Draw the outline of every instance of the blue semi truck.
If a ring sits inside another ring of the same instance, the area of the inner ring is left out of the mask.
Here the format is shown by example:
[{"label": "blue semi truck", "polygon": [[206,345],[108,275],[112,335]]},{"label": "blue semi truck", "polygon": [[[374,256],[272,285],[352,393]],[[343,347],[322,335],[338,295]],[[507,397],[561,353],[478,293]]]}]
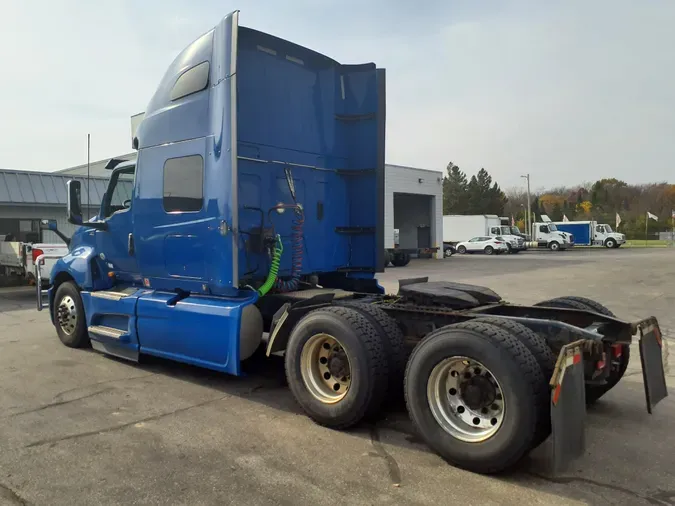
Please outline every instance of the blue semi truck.
[{"label": "blue semi truck", "polygon": [[[239,12],[233,12],[183,50],[169,67],[150,101],[132,142],[138,153],[136,162],[110,160],[110,182],[96,218],[83,222],[79,181],[68,182],[68,218],[80,226],[69,242],[69,253],[54,264],[47,294],[38,289],[38,308],[47,307],[61,343],[72,348],[92,347],[100,352],[135,361],[144,353],[238,375],[242,374],[242,363],[256,355],[283,354],[288,384],[299,405],[316,422],[339,430],[378,416],[386,398],[403,393],[417,432],[432,448],[454,465],[487,474],[509,468],[553,433],[553,465],[559,468],[582,453],[584,408],[614,387],[626,371],[633,335],[639,336],[649,410],[666,395],[660,332],[656,318],[631,323],[616,318],[602,304],[578,297],[554,298],[533,306],[510,305],[489,288],[423,278],[402,280],[397,295],[386,295],[375,275],[383,270],[385,117],[385,71],[370,63],[347,66],[312,50],[238,24]],[[134,185],[129,199],[119,188]]]}]

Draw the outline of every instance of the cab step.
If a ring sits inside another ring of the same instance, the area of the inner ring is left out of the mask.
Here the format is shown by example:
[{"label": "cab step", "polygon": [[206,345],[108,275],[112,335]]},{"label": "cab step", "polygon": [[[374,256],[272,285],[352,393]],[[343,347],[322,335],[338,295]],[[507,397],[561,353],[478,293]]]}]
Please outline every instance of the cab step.
[{"label": "cab step", "polygon": [[128,333],[127,331],[105,326],[89,326],[88,329],[89,334],[93,334],[94,336],[98,336],[113,339],[119,340]]}]

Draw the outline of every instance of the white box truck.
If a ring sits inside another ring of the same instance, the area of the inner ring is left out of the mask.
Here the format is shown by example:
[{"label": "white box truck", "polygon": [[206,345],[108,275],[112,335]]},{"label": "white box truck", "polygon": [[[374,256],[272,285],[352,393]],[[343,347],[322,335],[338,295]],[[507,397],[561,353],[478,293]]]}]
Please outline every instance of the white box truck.
[{"label": "white box truck", "polygon": [[445,215],[443,218],[443,232],[444,250],[451,247],[460,242],[465,241],[477,236],[503,237],[510,253],[517,253],[527,248],[524,238],[513,234],[509,226],[502,225],[499,215]]}]

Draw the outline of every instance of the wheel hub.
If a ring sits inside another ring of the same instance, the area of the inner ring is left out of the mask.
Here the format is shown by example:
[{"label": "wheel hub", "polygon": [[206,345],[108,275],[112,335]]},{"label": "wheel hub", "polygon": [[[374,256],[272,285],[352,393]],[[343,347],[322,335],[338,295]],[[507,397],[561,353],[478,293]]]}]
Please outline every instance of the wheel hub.
[{"label": "wheel hub", "polygon": [[331,404],[338,402],[347,394],[351,384],[351,371],[349,357],[339,341],[333,336],[326,334],[317,334],[309,338],[301,353],[301,374],[306,387],[310,394],[322,403]]},{"label": "wheel hub", "polygon": [[468,380],[461,383],[460,388],[461,398],[470,409],[475,410],[479,410],[484,407],[491,405],[494,401],[496,396],[496,389],[494,385],[486,376],[474,375]]},{"label": "wheel hub", "polygon": [[332,376],[339,378],[347,377],[349,373],[349,366],[345,352],[342,349],[341,351],[332,353],[330,357],[328,363],[328,369]]},{"label": "wheel hub", "polygon": [[485,441],[496,434],[503,422],[506,406],[501,386],[490,370],[478,361],[465,357],[449,357],[437,364],[432,370],[427,383],[427,398],[433,415],[443,430],[455,438],[463,441],[472,443]]},{"label": "wheel hub", "polygon": [[56,312],[56,318],[58,324],[64,333],[71,335],[75,330],[77,326],[77,310],[74,299],[67,295],[61,299]]}]

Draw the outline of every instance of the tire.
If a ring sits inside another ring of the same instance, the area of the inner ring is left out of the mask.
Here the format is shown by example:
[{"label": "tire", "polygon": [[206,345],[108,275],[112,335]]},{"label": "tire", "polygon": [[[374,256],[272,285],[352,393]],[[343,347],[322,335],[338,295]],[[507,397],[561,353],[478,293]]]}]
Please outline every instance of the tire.
[{"label": "tire", "polygon": [[[556,357],[545,339],[521,323],[511,320],[500,318],[488,317],[471,320],[475,323],[483,323],[492,325],[510,333],[526,346],[537,362],[544,378],[548,382],[552,377],[556,361]],[[541,422],[538,426],[536,436],[533,444],[533,448],[542,443],[551,434],[550,413],[550,403],[543,403],[541,407],[542,411],[540,415]]]},{"label": "tire", "polygon": [[403,253],[402,267],[406,266],[410,263],[411,259],[411,255],[408,253]]},{"label": "tire", "polygon": [[[333,306],[312,311],[303,317],[291,331],[285,354],[285,367],[288,384],[296,400],[310,418],[322,425],[336,429],[345,429],[359,423],[362,419],[374,417],[378,412],[387,393],[388,381],[388,362],[386,352],[378,331],[369,320],[356,310],[351,308]],[[316,380],[314,384],[322,382],[319,376],[311,375],[303,365],[303,349],[308,357],[312,342],[316,343],[322,334],[333,336],[346,352],[350,367],[350,383],[340,399],[323,401],[313,394],[303,377],[303,371]]]},{"label": "tire", "polygon": [[615,248],[617,243],[615,243],[617,242],[613,239],[610,238],[605,241],[605,247],[609,249],[611,249]]},{"label": "tire", "polygon": [[54,324],[59,338],[64,345],[71,348],[85,348],[91,345],[87,329],[84,309],[80,293],[76,284],[69,281],[61,284],[57,289],[54,300]]},{"label": "tire", "polygon": [[511,245],[507,243],[507,252],[508,254],[512,254],[513,252],[512,247]]},{"label": "tire", "polygon": [[552,251],[559,251],[560,249],[560,245],[558,242],[554,241],[549,244],[549,249]]},{"label": "tire", "polygon": [[403,253],[394,253],[391,258],[391,262],[394,267],[402,267],[406,265],[405,260],[405,254]]},{"label": "tire", "polygon": [[[419,343],[408,362],[404,386],[406,403],[411,418],[418,432],[428,445],[453,465],[478,473],[496,473],[514,466],[532,447],[542,411],[542,405],[548,403],[548,387],[537,361],[519,340],[504,330],[484,323],[466,322],[444,327],[433,332]],[[454,357],[467,358],[477,362],[490,371],[500,386],[506,407],[501,413],[502,421],[494,433],[481,440],[470,442],[453,434],[450,429],[444,428],[435,416],[431,406],[438,406],[444,398],[454,399],[451,388],[447,397],[434,397],[434,373]],[[431,403],[430,399],[441,399]]]},{"label": "tire", "polygon": [[466,247],[462,245],[460,245],[457,249],[457,251],[458,253],[463,255],[467,253]]},{"label": "tire", "polygon": [[494,252],[494,248],[491,246],[486,246],[484,249],[484,253],[487,255],[492,255]]},{"label": "tire", "polygon": [[407,358],[404,335],[397,322],[384,311],[375,305],[371,304],[346,301],[348,302],[338,302],[337,305],[354,309],[367,319],[377,330],[381,341],[387,355],[389,376],[388,387],[388,395],[391,397],[401,394],[403,382],[402,381],[405,369]]},{"label": "tire", "polygon": [[384,251],[383,262],[383,267],[385,268],[389,266],[391,262],[391,255],[389,251],[387,250]]},{"label": "tire", "polygon": [[[621,379],[625,373],[630,359],[630,345],[624,343],[621,347],[621,357],[617,360],[612,360],[610,373],[605,385],[599,385],[587,384],[585,389],[586,391],[586,404],[593,404],[616,385]],[[607,316],[614,317],[615,315],[607,308],[603,305],[591,299],[578,296],[567,296],[553,299],[536,304],[534,306],[556,307],[560,308],[586,310],[591,311]]]},{"label": "tire", "polygon": [[447,258],[451,257],[453,255],[453,251],[451,247],[448,247],[444,248],[444,257]]}]

